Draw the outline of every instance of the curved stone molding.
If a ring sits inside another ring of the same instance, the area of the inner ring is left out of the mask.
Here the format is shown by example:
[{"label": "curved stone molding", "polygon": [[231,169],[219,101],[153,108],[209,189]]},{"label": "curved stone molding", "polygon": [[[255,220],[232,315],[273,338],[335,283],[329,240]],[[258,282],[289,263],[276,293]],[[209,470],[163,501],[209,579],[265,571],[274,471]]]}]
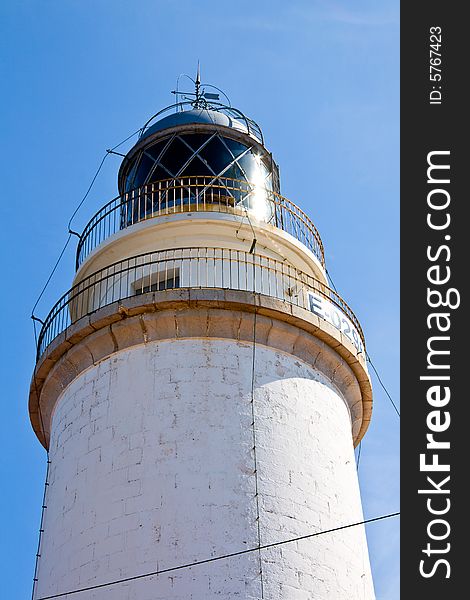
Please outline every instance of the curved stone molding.
[{"label": "curved stone molding", "polygon": [[368,428],[372,411],[372,389],[365,358],[341,332],[309,311],[275,299],[250,292],[206,289],[179,289],[144,294],[111,304],[81,319],[58,336],[48,347],[36,367],[30,390],[29,408],[32,425],[41,443],[47,448],[49,443],[51,417],[57,400],[62,392],[80,373],[116,352],[135,346],[161,340],[184,338],[209,338],[230,339],[267,346],[297,357],[322,372],[339,390],[349,407],[354,445],[358,444]]}]

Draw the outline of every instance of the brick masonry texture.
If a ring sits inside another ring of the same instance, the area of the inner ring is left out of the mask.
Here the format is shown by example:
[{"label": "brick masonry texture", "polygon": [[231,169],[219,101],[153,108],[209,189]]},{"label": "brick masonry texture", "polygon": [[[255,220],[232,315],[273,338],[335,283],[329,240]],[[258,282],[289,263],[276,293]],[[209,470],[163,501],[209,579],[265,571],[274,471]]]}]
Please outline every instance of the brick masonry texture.
[{"label": "brick masonry texture", "polygon": [[[51,470],[36,598],[196,561],[257,546],[258,538],[255,480],[257,476],[261,545],[363,520],[354,456],[349,410],[339,390],[325,376],[294,356],[260,345],[256,345],[254,399],[257,474],[254,470],[252,402],[252,344],[230,340],[193,338],[151,342],[121,351],[80,373],[61,394],[53,414],[50,447]],[[374,598],[364,528],[358,527],[260,551],[265,600],[370,600]],[[228,600],[261,598],[259,553],[254,553],[76,595],[87,600]]]}]

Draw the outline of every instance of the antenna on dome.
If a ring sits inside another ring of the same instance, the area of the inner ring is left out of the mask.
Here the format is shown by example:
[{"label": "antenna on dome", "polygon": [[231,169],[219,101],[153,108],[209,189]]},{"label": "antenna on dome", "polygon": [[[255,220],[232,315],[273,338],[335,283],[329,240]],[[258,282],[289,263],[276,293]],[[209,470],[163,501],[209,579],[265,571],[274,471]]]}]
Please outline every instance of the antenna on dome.
[{"label": "antenna on dome", "polygon": [[205,87],[213,88],[222,93],[228,101],[230,107],[230,101],[224,92],[215,86],[207,83],[201,84],[200,67],[200,62],[199,59],[197,65],[196,80],[185,74],[179,75],[178,80],[183,75],[192,81],[196,87],[194,92],[180,92],[177,85],[177,90],[172,90],[171,93],[176,95],[177,103],[180,95],[183,100],[191,102],[193,108],[206,108],[210,107],[210,101],[217,101],[221,99],[218,93],[205,92]]},{"label": "antenna on dome", "polygon": [[199,106],[200,100],[200,63],[198,59],[197,67],[197,71],[195,83],[195,107]]}]

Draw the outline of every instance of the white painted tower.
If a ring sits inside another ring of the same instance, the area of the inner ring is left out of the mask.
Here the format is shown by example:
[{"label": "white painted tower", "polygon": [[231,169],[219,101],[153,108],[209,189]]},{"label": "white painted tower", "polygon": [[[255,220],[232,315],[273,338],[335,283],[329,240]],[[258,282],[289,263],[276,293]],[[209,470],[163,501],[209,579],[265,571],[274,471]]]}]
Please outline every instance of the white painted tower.
[{"label": "white painted tower", "polygon": [[[348,305],[327,285],[322,242],[312,222],[297,206],[280,195],[278,168],[264,144],[261,128],[237,110],[210,99],[197,84],[194,100],[171,107],[152,118],[122,163],[119,174],[119,196],[104,206],[84,228],[77,251],[77,270],[71,290],[60,299],[46,319],[39,338],[38,358],[30,394],[31,422],[40,441],[49,451],[50,467],[34,596],[36,600],[86,588],[70,598],[105,600],[259,600],[370,600],[374,598],[364,527],[358,526],[295,542],[258,548],[363,520],[353,449],[369,426],[372,398],[361,327]],[[235,556],[167,572],[175,567],[252,549]],[[138,577],[163,570],[162,574]]]}]

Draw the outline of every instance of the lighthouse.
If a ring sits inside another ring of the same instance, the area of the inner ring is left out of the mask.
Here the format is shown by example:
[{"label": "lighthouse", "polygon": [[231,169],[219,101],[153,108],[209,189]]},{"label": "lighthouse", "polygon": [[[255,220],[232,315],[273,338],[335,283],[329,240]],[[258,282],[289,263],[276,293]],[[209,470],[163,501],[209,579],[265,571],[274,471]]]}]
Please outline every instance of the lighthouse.
[{"label": "lighthouse", "polygon": [[118,173],[118,195],[93,215],[78,238],[76,270],[70,289],[53,306],[40,331],[29,402],[31,422],[38,439],[48,452],[49,465],[33,598],[75,597],[90,600],[278,600],[372,600],[374,596],[364,525],[337,529],[364,520],[353,449],[365,434],[371,418],[372,394],[361,325],[344,299],[328,286],[323,245],[313,221],[294,203],[281,195],[279,169],[257,123],[201,85],[198,75],[195,91],[155,115],[142,128],[137,142],[124,157]]}]

